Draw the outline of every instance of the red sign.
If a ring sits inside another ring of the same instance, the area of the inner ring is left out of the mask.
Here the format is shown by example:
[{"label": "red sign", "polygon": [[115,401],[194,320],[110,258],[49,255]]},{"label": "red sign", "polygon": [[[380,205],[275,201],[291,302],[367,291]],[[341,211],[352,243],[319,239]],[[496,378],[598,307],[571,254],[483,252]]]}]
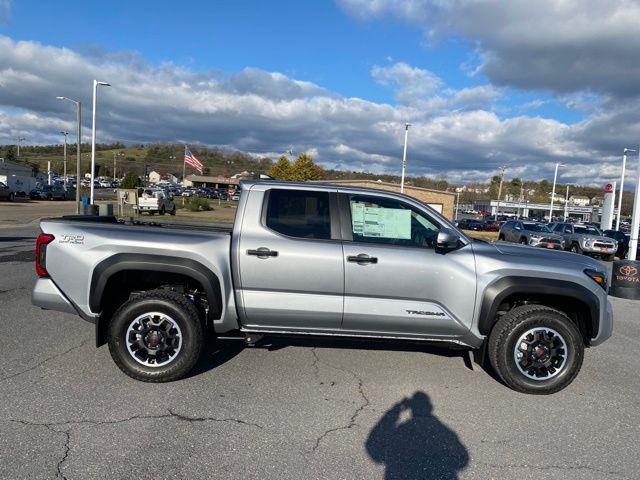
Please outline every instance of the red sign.
[{"label": "red sign", "polygon": [[609,183],[608,182],[605,186],[604,191],[606,193],[612,193],[614,190],[613,184]]}]

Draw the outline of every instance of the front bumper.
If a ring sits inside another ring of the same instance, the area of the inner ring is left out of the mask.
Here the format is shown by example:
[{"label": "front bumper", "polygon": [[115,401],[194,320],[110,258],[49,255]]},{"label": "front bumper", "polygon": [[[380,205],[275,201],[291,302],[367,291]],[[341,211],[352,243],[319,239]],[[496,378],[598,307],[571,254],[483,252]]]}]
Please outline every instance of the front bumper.
[{"label": "front bumper", "polygon": [[597,337],[590,339],[590,345],[595,346],[599,345],[609,338],[611,337],[613,329],[613,311],[611,302],[607,299],[605,299],[606,304],[605,308],[601,308],[600,313],[600,322]]},{"label": "front bumper", "polygon": [[535,247],[552,249],[559,250],[564,250],[564,243],[556,243],[545,241],[542,239],[537,239],[531,238],[529,241],[529,245]]},{"label": "front bumper", "polygon": [[608,248],[596,247],[584,245],[581,245],[581,248],[584,253],[598,254],[605,255],[615,254],[617,251],[617,246],[612,247]]}]

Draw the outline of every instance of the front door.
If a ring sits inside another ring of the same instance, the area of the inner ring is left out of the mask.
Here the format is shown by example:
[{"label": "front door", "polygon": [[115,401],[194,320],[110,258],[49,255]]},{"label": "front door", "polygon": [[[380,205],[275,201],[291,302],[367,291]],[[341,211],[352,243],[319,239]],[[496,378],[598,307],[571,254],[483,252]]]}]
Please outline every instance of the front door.
[{"label": "front door", "polygon": [[341,209],[346,212],[341,218],[350,227],[348,231],[343,230],[343,236],[352,237],[343,242],[345,265],[345,290],[343,330],[363,333],[437,337],[442,336],[461,336],[469,330],[474,311],[476,288],[475,262],[470,244],[446,253],[436,250],[436,238],[441,225],[424,210],[394,198],[372,195],[340,194]]},{"label": "front door", "polygon": [[344,269],[337,210],[337,193],[326,190],[299,190],[276,187],[265,192],[253,190],[242,193],[249,195],[242,227],[238,255],[242,303],[245,317],[243,321],[246,327],[282,330],[335,330],[340,328],[343,308]]}]

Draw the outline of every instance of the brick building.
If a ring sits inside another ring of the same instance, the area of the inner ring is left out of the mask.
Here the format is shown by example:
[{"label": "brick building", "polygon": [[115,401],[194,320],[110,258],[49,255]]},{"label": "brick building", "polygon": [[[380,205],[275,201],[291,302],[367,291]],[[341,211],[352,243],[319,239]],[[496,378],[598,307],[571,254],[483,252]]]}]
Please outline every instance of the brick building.
[{"label": "brick building", "polygon": [[[443,191],[412,186],[405,184],[404,193],[415,198],[428,205],[444,215],[448,219],[452,220],[454,216],[455,200],[456,194],[452,192]],[[400,192],[400,184],[369,180],[361,180],[353,179],[351,180],[326,180],[324,183],[348,185],[359,187],[372,188],[389,191]]]}]

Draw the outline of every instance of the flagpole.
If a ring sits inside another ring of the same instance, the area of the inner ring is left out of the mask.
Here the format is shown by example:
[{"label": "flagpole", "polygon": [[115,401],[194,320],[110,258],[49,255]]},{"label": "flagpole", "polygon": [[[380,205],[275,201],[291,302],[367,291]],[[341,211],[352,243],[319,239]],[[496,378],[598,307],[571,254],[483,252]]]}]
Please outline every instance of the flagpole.
[{"label": "flagpole", "polygon": [[185,144],[185,150],[183,160],[183,182],[182,180],[183,187],[186,186],[185,183],[186,179],[185,174],[186,176],[186,151],[187,147]]}]

